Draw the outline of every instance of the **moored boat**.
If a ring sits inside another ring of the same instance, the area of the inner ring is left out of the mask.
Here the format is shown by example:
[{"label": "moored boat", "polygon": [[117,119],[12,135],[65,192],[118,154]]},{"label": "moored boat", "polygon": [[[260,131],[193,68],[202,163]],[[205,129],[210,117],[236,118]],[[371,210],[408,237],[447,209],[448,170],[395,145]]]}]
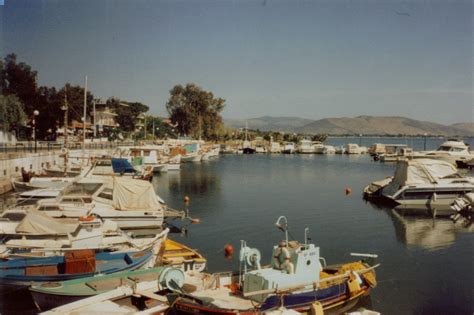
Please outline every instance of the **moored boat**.
[{"label": "moored boat", "polygon": [[174,280],[184,278],[184,274],[180,270],[170,267],[157,267],[148,269],[118,272],[110,274],[82,278],[58,282],[46,282],[33,284],[29,289],[37,307],[42,311],[44,311],[93,296],[99,295],[113,290],[120,286],[126,286],[131,287],[136,286],[146,281],[150,281],[157,282],[162,284],[168,282],[170,278]]},{"label": "moored boat", "polygon": [[76,250],[70,251],[62,255],[47,257],[34,257],[14,258],[0,261],[0,284],[2,288],[11,287],[27,287],[36,282],[40,282],[61,281],[92,276],[102,274],[109,274],[115,272],[138,269],[148,264],[154,257],[153,249],[148,249],[143,251],[109,252],[105,251],[97,252],[93,250]]},{"label": "moored boat", "polygon": [[[184,294],[178,292],[169,294],[168,298],[175,311],[181,314],[260,314],[283,307],[300,311],[309,311],[312,304],[319,301],[325,310],[333,309],[356,303],[359,298],[368,294],[372,288],[376,286],[375,268],[379,265],[372,265],[367,261],[363,260],[340,265],[326,266],[320,265],[326,261],[319,255],[319,247],[308,243],[307,237],[303,244],[296,241],[289,241],[286,217],[280,217],[277,222],[277,226],[285,232],[285,240],[273,247],[271,266],[262,267],[260,263],[260,252],[256,249],[247,247],[243,240],[240,255],[240,273],[223,273],[215,274],[200,282],[202,286]],[[377,255],[361,254],[353,254],[372,259]]]},{"label": "moored boat", "polygon": [[439,160],[421,159],[398,161],[394,176],[380,181],[373,182],[364,188],[364,197],[368,199],[375,200],[387,201],[395,205],[399,209],[422,210],[429,210],[433,212],[433,216],[448,216],[454,213],[451,205],[455,199],[467,193],[474,192],[474,178],[461,175],[453,165],[445,161]]},{"label": "moored boat", "polygon": [[164,243],[164,250],[161,257],[161,264],[178,268],[186,272],[200,272],[204,270],[206,266],[206,260],[201,254],[185,245],[170,239],[167,239]]}]

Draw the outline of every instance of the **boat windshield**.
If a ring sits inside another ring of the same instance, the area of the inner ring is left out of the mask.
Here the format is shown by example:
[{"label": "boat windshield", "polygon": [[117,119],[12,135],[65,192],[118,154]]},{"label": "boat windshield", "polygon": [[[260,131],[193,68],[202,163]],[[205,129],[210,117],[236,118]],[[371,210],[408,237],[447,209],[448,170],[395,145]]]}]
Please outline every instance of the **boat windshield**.
[{"label": "boat windshield", "polygon": [[441,146],[436,150],[439,151],[450,151],[451,147],[447,146]]},{"label": "boat windshield", "polygon": [[92,195],[103,185],[100,183],[73,183],[73,184],[67,187],[64,192],[63,195]]},{"label": "boat windshield", "polygon": [[441,151],[450,152],[448,151],[455,152],[461,152],[465,150],[464,148],[458,147],[444,146],[440,146],[437,150],[437,151]]}]

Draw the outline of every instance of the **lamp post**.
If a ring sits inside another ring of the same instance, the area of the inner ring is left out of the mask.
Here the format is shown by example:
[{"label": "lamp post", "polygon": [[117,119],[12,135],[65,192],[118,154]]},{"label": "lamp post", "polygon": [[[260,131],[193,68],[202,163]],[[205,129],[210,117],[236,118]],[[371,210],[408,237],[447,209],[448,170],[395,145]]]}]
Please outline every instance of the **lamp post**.
[{"label": "lamp post", "polygon": [[426,143],[427,133],[424,133],[424,151],[426,151]]},{"label": "lamp post", "polygon": [[33,126],[33,136],[35,143],[35,153],[37,153],[37,144],[36,127],[36,118],[39,114],[39,112],[38,110],[34,110],[33,115],[33,122],[32,120]]}]

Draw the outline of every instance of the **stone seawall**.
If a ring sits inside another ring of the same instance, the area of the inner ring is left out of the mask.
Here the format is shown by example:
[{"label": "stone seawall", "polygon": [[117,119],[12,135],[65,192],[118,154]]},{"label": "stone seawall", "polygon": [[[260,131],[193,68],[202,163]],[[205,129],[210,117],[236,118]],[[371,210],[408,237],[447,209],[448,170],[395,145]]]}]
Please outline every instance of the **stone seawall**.
[{"label": "stone seawall", "polygon": [[[8,192],[12,190],[11,180],[14,178],[21,177],[21,169],[23,168],[27,171],[31,171],[37,174],[42,173],[44,168],[57,165],[64,165],[63,158],[59,149],[54,151],[44,151],[36,153],[4,153],[0,154],[0,194]],[[72,150],[68,152],[69,157],[69,161],[75,163],[80,164],[82,159],[82,150]],[[100,156],[109,153],[104,150],[86,150],[86,157],[91,156]]]}]

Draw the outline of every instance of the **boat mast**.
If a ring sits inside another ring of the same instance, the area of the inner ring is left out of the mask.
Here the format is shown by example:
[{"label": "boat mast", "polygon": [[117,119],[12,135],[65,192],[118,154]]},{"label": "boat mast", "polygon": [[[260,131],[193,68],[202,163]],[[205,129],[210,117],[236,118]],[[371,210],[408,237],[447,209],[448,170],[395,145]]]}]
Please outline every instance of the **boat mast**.
[{"label": "boat mast", "polygon": [[67,84],[65,87],[64,105],[63,110],[64,108],[64,126],[63,124],[65,140],[64,141],[64,146],[67,150],[68,132],[68,111],[67,92]]},{"label": "boat mast", "polygon": [[83,118],[83,137],[82,150],[83,156],[84,158],[85,144],[85,140],[86,136],[85,134],[86,114],[87,96],[87,74],[85,77],[84,97],[84,101]]}]

